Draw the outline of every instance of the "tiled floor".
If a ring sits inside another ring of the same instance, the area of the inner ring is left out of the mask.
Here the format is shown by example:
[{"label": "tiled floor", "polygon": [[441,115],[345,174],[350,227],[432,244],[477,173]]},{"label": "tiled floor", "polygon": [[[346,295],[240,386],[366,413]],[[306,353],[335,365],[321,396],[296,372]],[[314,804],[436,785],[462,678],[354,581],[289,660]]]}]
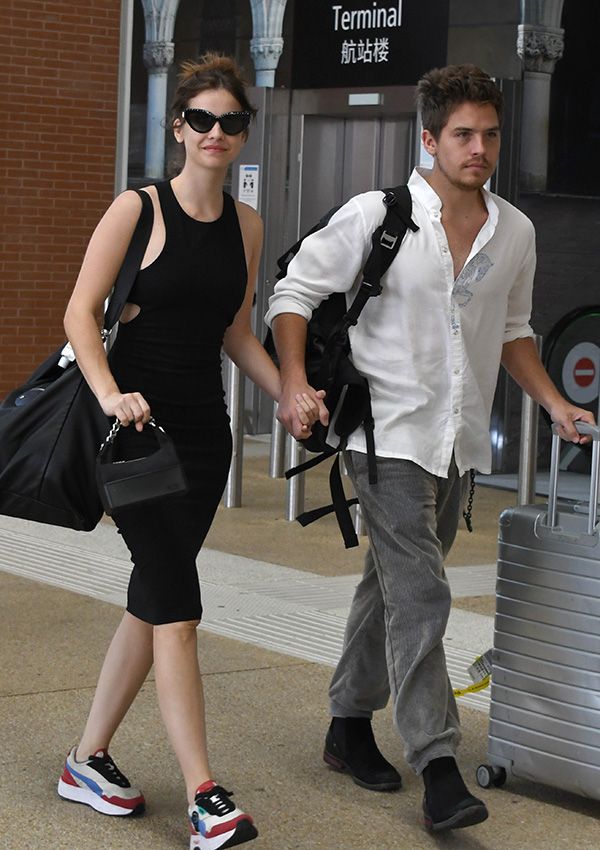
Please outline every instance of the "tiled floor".
[{"label": "tiled floor", "polygon": [[[203,628],[211,632],[307,660],[334,666],[341,650],[346,618],[358,575],[330,577],[211,550],[203,550],[197,562],[203,589]],[[90,534],[76,536],[53,529],[50,540],[46,527],[0,516],[0,563],[6,572],[123,606],[131,567],[126,547],[111,525],[103,522]],[[487,650],[492,642],[493,621],[490,617],[455,608],[452,613],[446,637],[446,647],[450,676],[455,687],[462,688],[471,682],[466,672],[473,659]],[[495,564],[456,568],[447,570],[454,597],[484,596],[494,593]],[[464,698],[471,706],[487,711],[488,693],[484,691]]]},{"label": "tiled floor", "polygon": [[[376,714],[374,725],[380,747],[402,772],[405,786],[399,794],[373,794],[325,767],[321,757],[327,718],[327,686],[341,643],[345,614],[360,571],[364,546],[345,553],[332,523],[305,530],[283,520],[284,484],[265,475],[264,452],[247,451],[243,509],[220,509],[206,548],[198,560],[206,612],[199,644],[207,707],[209,741],[214,773],[255,817],[260,831],[255,850],[540,850],[595,850],[600,845],[599,802],[512,777],[503,789],[477,790],[490,807],[490,820],[474,828],[433,839],[420,824],[421,782],[404,763],[401,743],[392,726],[389,709]],[[149,809],[143,818],[123,823],[57,799],[55,787],[63,756],[80,734],[106,647],[119,620],[130,566],[126,550],[111,524],[104,522],[90,535],[0,518],[0,850],[62,850],[65,846],[85,850],[168,850],[186,847],[185,801],[178,767],[166,739],[155,697],[152,672],[115,738],[113,755],[146,794]],[[512,495],[481,489],[476,497],[476,528],[472,536],[461,530],[449,560],[448,576],[458,603],[453,608],[445,644],[454,685],[464,684],[469,663],[491,644],[497,517]],[[486,696],[485,692],[459,701],[464,734],[459,760],[467,781],[473,788],[476,766],[487,758]],[[324,499],[323,476],[310,478],[308,498],[321,505]]]}]

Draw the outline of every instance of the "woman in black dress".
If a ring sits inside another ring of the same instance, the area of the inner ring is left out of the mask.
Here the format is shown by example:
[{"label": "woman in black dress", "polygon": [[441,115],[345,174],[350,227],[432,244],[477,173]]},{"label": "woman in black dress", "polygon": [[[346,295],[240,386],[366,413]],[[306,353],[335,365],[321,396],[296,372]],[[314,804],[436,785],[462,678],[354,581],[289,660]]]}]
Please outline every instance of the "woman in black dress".
[{"label": "woman in black dress", "polygon": [[[231,456],[231,435],[221,380],[221,348],[252,379],[276,400],[280,392],[279,374],[250,328],[251,308],[262,240],[262,221],[255,211],[222,191],[227,169],[242,150],[253,114],[238,70],[232,60],[208,53],[199,64],[186,63],[174,98],[172,124],[175,137],[185,150],[185,164],[177,177],[146,188],[154,204],[154,226],[142,265],[122,317],[116,342],[107,360],[96,323],[124,256],[142,206],[138,194],[129,190],[117,197],[93,233],[65,318],[65,327],[83,372],[105,413],[130,426],[116,440],[124,459],[139,456],[155,442],[145,425],[152,414],[173,439],[190,483],[187,494],[117,511],[113,517],[129,549],[134,565],[128,591],[127,609],[107,653],[85,730],[78,745],[69,752],[58,788],[60,796],[87,804],[104,814],[127,815],[144,809],[143,793],[132,786],[107,753],[111,739],[153,665],[161,714],[185,779],[189,799],[190,847],[214,850],[246,842],[257,835],[251,817],[237,808],[226,791],[214,782],[207,755],[202,685],[197,656],[196,629],[203,613],[195,561],[214,516],[226,482]],[[298,398],[298,424],[308,433],[317,413],[309,398]]]}]

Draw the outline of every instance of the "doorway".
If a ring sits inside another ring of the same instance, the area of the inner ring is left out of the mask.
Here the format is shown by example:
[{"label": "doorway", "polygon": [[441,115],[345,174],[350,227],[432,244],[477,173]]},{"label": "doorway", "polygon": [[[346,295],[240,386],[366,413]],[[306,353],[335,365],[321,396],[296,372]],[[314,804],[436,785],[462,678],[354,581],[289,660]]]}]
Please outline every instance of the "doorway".
[{"label": "doorway", "polygon": [[416,119],[412,87],[399,87],[365,94],[340,90],[298,90],[293,93],[291,104],[289,174],[286,225],[286,235],[291,243],[313,226],[331,207],[344,203],[356,194],[378,188],[387,188],[407,181],[414,163],[416,152]]}]

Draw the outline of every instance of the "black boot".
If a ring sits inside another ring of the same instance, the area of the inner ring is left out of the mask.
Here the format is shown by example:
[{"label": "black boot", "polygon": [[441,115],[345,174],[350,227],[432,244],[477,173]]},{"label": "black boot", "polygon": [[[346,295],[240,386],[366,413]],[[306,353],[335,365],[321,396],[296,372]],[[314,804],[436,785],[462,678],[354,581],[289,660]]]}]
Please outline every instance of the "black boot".
[{"label": "black boot", "polygon": [[425,768],[422,775],[425,787],[425,793],[423,801],[424,822],[427,829],[434,832],[471,826],[487,819],[488,811],[483,801],[470,794],[458,769],[455,759],[451,757],[443,757],[432,760]]},{"label": "black boot", "polygon": [[397,770],[386,760],[377,747],[373,734],[370,718],[347,718],[333,717],[327,733],[323,757],[326,763],[336,770],[348,772],[356,784],[369,790],[382,791],[392,791],[401,788],[401,778]]}]

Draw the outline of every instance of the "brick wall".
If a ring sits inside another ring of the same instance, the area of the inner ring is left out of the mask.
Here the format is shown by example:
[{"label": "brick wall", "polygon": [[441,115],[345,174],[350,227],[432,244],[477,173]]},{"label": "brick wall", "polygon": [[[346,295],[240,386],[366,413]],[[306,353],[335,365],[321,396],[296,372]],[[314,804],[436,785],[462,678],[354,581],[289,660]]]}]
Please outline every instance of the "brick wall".
[{"label": "brick wall", "polygon": [[119,44],[120,0],[2,0],[0,7],[0,101],[2,105],[0,127],[0,399],[63,340],[62,317],[89,237],[96,223],[113,196],[114,182]]}]

